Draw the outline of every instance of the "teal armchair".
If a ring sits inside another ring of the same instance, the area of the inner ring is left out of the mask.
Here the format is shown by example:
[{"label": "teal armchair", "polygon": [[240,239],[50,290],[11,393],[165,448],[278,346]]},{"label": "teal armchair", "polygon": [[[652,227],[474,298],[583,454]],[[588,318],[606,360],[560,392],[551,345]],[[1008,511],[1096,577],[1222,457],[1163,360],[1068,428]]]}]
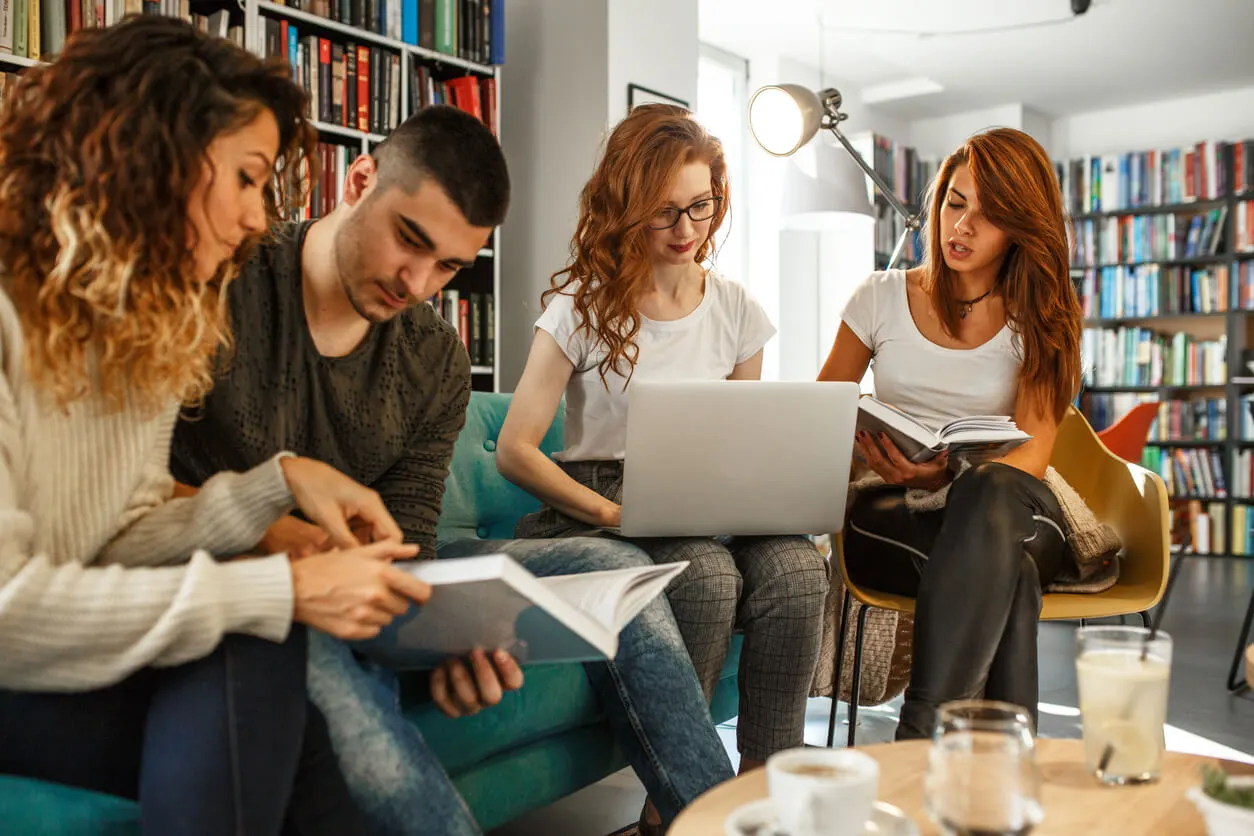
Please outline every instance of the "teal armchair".
[{"label": "teal armchair", "polygon": [[[529,667],[523,689],[506,695],[501,704],[472,717],[452,720],[443,716],[430,701],[424,676],[416,674],[402,676],[402,704],[405,717],[419,727],[485,831],[527,812],[549,804],[598,781],[627,765],[579,665]],[[539,507],[535,499],[500,476],[495,467],[495,446],[509,403],[509,395],[473,393],[465,426],[456,445],[439,526],[440,541],[464,537],[511,539],[517,518]],[[139,832],[137,804],[119,798],[50,783],[0,775],[0,831],[9,836],[133,836]],[[738,709],[737,672],[741,637],[735,637],[710,710],[716,723],[735,717]],[[561,449],[563,420],[560,414],[541,445],[549,453]]]}]

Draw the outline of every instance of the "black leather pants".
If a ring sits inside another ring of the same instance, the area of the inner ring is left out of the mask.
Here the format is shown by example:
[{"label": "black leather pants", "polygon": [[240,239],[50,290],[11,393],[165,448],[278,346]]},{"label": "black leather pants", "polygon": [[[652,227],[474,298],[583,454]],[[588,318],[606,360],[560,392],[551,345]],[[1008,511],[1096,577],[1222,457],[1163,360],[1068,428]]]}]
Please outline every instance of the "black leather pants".
[{"label": "black leather pants", "polygon": [[1037,628],[1043,589],[1058,571],[1065,551],[1061,511],[1051,491],[1042,482],[1024,471],[997,462],[972,466],[952,484],[944,510],[916,513],[905,507],[905,489],[894,485],[861,492],[851,510],[845,536],[846,561],[850,576],[859,586],[916,597],[912,670],[897,732],[898,740],[932,736],[938,706],[947,701],[980,697],[1006,701],[1028,708],[1035,724],[1038,703]]}]

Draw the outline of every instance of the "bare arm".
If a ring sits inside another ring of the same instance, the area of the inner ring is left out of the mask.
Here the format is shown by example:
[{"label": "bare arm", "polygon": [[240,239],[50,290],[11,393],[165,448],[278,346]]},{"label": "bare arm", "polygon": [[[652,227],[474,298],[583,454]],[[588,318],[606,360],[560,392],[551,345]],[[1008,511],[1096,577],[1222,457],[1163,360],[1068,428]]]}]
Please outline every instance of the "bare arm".
[{"label": "bare arm", "polygon": [[1020,429],[1033,437],[996,461],[1018,468],[1038,478],[1043,478],[1051,457],[1057,435],[1059,423],[1047,405],[1048,400],[1037,391],[1021,385],[1016,400],[1014,419]]},{"label": "bare arm", "polygon": [[[861,459],[888,483],[935,490],[949,480],[947,453],[926,463],[917,464],[906,459],[886,435],[873,438],[864,432],[855,437],[855,450]],[[872,352],[847,325],[842,322],[830,353],[818,377],[819,381],[859,383],[870,365]]]},{"label": "bare arm", "polygon": [[573,365],[556,341],[548,332],[537,328],[525,369],[513,396],[499,439],[496,460],[498,469],[503,476],[549,505],[573,518],[598,526],[618,526],[621,518],[621,507],[570,477],[540,449],[540,444],[552,423],[566,386],[574,370]]},{"label": "bare arm", "polygon": [[730,380],[760,380],[763,363],[763,351],[759,350],[756,354],[736,366],[728,378]]},{"label": "bare arm", "polygon": [[818,376],[818,381],[849,382],[860,382],[868,369],[872,355],[871,349],[864,345],[849,327],[842,322],[832,348]]}]

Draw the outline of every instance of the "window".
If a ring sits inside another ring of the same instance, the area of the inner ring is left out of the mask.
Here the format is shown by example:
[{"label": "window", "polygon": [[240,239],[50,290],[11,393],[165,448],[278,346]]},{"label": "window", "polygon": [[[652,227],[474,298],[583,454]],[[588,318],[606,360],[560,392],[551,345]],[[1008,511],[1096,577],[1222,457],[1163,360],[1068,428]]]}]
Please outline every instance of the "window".
[{"label": "window", "polygon": [[747,120],[748,64],[746,60],[714,47],[702,43],[700,51],[696,116],[707,129],[722,141],[727,162],[732,199],[732,206],[716,239],[716,264],[727,277],[739,282],[747,281],[748,266],[747,237],[749,207],[745,198],[747,182],[745,160],[748,139]]}]

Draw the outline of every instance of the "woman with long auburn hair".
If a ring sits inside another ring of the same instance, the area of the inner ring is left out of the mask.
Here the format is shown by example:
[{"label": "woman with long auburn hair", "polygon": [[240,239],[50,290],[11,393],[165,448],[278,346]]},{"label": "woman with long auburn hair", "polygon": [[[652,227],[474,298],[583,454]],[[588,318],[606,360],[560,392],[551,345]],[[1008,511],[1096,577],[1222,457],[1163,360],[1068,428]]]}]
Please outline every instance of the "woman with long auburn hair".
[{"label": "woman with long auburn hair", "polygon": [[[922,465],[907,460],[887,438],[858,433],[857,448],[864,461],[886,484],[859,492],[849,512],[844,546],[850,578],[869,588],[916,597],[912,672],[897,732],[899,738],[932,736],[936,708],[945,701],[982,695],[1026,706],[1035,720],[1038,694],[1036,640],[1042,590],[1058,572],[1066,551],[1060,506],[1044,479],[1060,422],[1080,385],[1081,309],[1070,278],[1068,234],[1058,186],[1049,156],[1031,136],[1013,129],[995,129],[973,136],[942,163],[928,199],[927,256],[921,267],[873,273],[852,295],[820,380],[859,381],[873,362],[876,395],[935,429],[954,419],[974,415],[1009,415],[1032,439],[994,460],[952,462],[944,455]],[[907,504],[907,489],[948,493],[937,510],[912,510]]]},{"label": "woman with long auburn hair", "polygon": [[[742,287],[711,268],[715,236],[731,206],[723,148],[687,110],[669,105],[638,106],[612,131],[595,172],[583,190],[570,264],[554,275],[524,373],[513,398],[498,446],[498,465],[505,476],[540,498],[549,507],[519,523],[518,536],[559,536],[619,525],[629,382],[640,379],[701,380],[760,378],[763,347],[776,331],[760,305]],[[827,575],[825,562],[809,539],[798,537],[735,538],[728,544],[713,538],[650,538],[634,541],[657,562],[690,561],[667,596],[707,697],[713,693],[735,627],[745,633],[740,680],[742,695],[738,734],[742,770],[761,764],[772,752],[802,744],[805,702],[819,653]],[[553,462],[538,447],[566,393],[566,450]]]},{"label": "woman with long auburn hair", "polygon": [[[193,498],[175,499],[167,462],[178,407],[208,391],[216,357],[230,342],[224,295],[250,247],[290,205],[274,189],[276,164],[286,178],[308,160],[317,136],[305,117],[306,97],[281,61],[268,62],[170,17],[144,16],[73,34],[55,63],[27,69],[16,82],[0,116],[0,706],[0,772],[137,799],[145,834],[358,833],[362,822],[337,769],[322,718],[307,704],[305,624],[348,639],[369,637],[428,588],[389,563],[414,554],[376,495],[325,465],[283,453],[245,473],[222,473]],[[268,526],[297,506],[329,532],[340,550],[293,560],[286,554],[252,555]],[[369,529],[381,543],[359,548],[352,529]]]}]

